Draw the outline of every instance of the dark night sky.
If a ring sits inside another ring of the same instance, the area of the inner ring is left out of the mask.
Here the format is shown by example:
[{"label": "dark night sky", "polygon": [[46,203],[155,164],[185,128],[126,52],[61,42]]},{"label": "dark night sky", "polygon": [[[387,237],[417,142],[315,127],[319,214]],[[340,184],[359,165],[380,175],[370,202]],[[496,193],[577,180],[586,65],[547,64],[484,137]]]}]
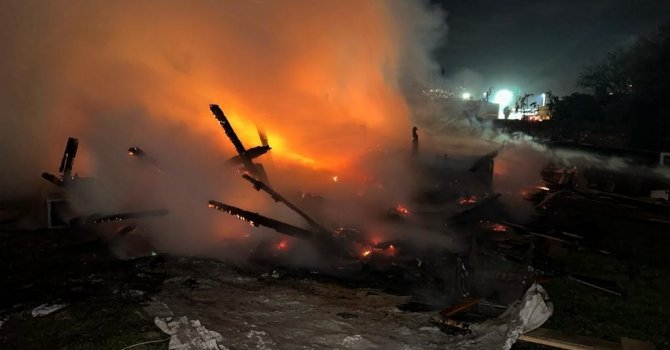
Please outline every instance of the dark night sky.
[{"label": "dark night sky", "polygon": [[608,51],[634,42],[636,38],[652,33],[661,23],[670,20],[670,0],[540,0],[536,1],[522,0],[432,0],[445,8],[449,30],[445,45],[436,54],[450,81],[457,83],[463,82],[463,86],[477,94],[491,86],[535,93],[551,89],[554,93],[566,94],[577,90],[576,79],[583,67],[603,57]]}]

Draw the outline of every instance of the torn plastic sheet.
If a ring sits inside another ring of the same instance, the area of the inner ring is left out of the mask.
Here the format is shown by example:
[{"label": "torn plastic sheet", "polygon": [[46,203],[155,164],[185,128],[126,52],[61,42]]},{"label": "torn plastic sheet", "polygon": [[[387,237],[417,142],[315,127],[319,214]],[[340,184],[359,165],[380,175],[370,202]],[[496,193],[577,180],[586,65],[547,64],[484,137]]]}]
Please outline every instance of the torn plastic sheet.
[{"label": "torn plastic sheet", "polygon": [[185,316],[183,316],[175,321],[170,318],[163,319],[155,316],[154,322],[163,332],[171,336],[169,343],[169,350],[227,350],[226,347],[220,344],[223,340],[222,334],[209,330],[202,325],[199,320],[190,320]]},{"label": "torn plastic sheet", "polygon": [[67,304],[43,304],[36,307],[31,311],[31,315],[34,317],[39,317],[48,315],[63,308],[67,306]]},{"label": "torn plastic sheet", "polygon": [[549,300],[547,292],[539,284],[534,283],[526,292],[521,299],[510,305],[506,311],[497,318],[474,325],[470,327],[472,334],[454,344],[460,349],[482,350],[489,349],[498,349],[509,350],[516,341],[520,335],[531,331],[539,327],[546,322],[553,313],[553,305]]}]

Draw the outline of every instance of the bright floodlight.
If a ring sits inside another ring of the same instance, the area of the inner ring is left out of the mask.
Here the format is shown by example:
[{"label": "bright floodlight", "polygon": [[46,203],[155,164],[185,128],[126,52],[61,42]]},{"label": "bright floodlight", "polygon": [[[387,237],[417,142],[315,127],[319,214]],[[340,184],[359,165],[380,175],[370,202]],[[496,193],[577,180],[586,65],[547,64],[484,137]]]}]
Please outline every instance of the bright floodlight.
[{"label": "bright floodlight", "polygon": [[509,90],[504,89],[499,91],[495,94],[493,102],[500,105],[501,108],[504,107],[508,106],[512,101],[513,97],[513,93]]},{"label": "bright floodlight", "polygon": [[462,98],[466,100],[469,100],[471,96],[470,93],[465,92],[464,94],[463,92]]}]

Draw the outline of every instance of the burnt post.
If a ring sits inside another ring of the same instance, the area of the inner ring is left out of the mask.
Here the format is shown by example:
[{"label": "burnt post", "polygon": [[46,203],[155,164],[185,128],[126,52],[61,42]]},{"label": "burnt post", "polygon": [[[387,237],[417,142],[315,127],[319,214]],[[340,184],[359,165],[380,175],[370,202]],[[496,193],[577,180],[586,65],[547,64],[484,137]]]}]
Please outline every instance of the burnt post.
[{"label": "burnt post", "polygon": [[419,139],[418,132],[417,134],[418,129],[415,125],[412,129],[412,156],[416,156],[418,155],[419,147]]},{"label": "burnt post", "polygon": [[46,172],[42,173],[42,177],[48,181],[53,183],[61,187],[68,185],[73,179],[72,171],[78,147],[79,140],[73,137],[69,137],[67,142],[59,168],[59,175],[54,175]]}]

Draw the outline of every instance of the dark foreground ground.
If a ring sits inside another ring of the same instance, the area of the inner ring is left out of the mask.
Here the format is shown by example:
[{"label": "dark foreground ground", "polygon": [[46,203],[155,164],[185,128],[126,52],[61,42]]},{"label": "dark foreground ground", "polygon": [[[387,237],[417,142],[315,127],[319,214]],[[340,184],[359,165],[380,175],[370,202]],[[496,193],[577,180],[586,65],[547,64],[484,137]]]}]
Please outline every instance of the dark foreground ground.
[{"label": "dark foreground ground", "polygon": [[[168,339],[153,322],[157,300],[170,300],[171,308],[184,311],[192,307],[205,326],[215,330],[221,313],[208,310],[220,297],[207,292],[219,288],[218,284],[233,283],[250,296],[249,303],[255,302],[251,295],[282,285],[303,295],[314,293],[323,307],[321,325],[334,332],[333,325],[353,324],[354,315],[337,311],[338,303],[360,303],[358,295],[348,298],[345,290],[333,285],[292,280],[282,275],[273,279],[271,270],[243,270],[204,259],[161,256],[124,261],[116,260],[91,232],[81,229],[19,231],[6,227],[0,233],[0,349],[120,349],[141,342]],[[635,209],[577,196],[564,196],[555,200],[545,211],[543,219],[547,224],[560,225],[563,230],[584,236],[590,245],[612,252],[608,255],[592,250],[566,250],[562,258],[568,273],[594,276],[614,282],[622,296],[612,295],[583,285],[564,277],[543,282],[554,304],[554,315],[544,327],[618,342],[620,336],[651,341],[660,349],[670,349],[670,269],[668,254],[670,246],[670,225],[641,220],[639,215],[629,216]],[[422,321],[429,322],[431,312],[417,313],[378,327],[395,327],[396,323],[409,322],[399,333],[407,332],[407,337],[420,338],[415,348],[435,348],[443,337],[419,326]],[[40,304],[66,304],[64,308],[42,317],[33,317],[31,311]],[[374,298],[376,293],[365,291],[365,300],[374,300],[375,308],[389,307],[400,300]],[[257,332],[238,341],[249,338],[268,348],[290,348],[275,339],[275,344],[264,343]],[[132,349],[167,349],[167,341],[139,346]],[[519,344],[514,348],[527,349],[534,346]],[[231,274],[237,276],[233,282],[226,279]],[[304,331],[321,332],[320,327]],[[236,322],[225,327],[239,327]],[[276,313],[282,308],[274,304]],[[328,318],[334,319],[332,324],[326,322]]]}]

